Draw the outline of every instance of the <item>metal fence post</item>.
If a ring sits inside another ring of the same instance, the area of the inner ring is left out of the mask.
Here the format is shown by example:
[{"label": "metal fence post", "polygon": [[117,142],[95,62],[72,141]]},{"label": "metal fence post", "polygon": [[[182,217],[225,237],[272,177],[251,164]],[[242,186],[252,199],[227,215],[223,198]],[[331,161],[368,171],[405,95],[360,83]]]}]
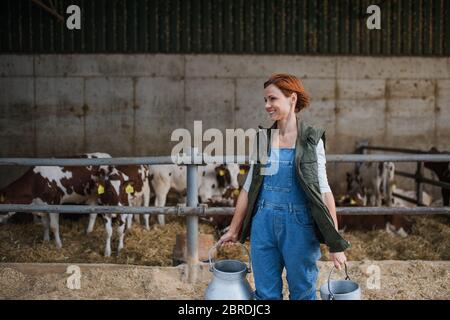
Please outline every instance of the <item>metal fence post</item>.
[{"label": "metal fence post", "polygon": [[423,195],[423,185],[421,182],[421,180],[423,176],[423,162],[419,162],[421,161],[417,162],[417,166],[415,182],[416,182],[416,195],[417,205],[420,206],[423,204],[422,193]]},{"label": "metal fence post", "polygon": [[[198,260],[198,216],[191,215],[186,217],[187,229],[187,261],[188,273],[187,278],[188,282],[193,283],[197,281],[198,274],[197,270]],[[196,149],[192,149],[191,156],[191,164],[187,165],[187,207],[198,207],[198,184],[197,165],[194,160],[196,153]]]}]

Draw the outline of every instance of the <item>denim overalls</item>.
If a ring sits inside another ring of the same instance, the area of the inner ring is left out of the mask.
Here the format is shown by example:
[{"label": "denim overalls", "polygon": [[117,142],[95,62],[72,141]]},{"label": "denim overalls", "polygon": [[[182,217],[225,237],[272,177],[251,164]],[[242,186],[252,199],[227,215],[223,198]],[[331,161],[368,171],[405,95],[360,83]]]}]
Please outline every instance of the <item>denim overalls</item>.
[{"label": "denim overalls", "polygon": [[321,257],[320,244],[316,237],[313,226],[313,221],[307,205],[307,197],[300,185],[295,169],[295,148],[271,148],[269,163],[265,165],[266,172],[264,176],[263,183],[257,202],[256,213],[252,221],[250,237],[252,262],[256,290],[255,299],[282,299],[282,276],[283,267],[286,267],[287,278],[290,296],[292,300],[304,299],[316,300],[316,285],[318,273],[316,262]]}]

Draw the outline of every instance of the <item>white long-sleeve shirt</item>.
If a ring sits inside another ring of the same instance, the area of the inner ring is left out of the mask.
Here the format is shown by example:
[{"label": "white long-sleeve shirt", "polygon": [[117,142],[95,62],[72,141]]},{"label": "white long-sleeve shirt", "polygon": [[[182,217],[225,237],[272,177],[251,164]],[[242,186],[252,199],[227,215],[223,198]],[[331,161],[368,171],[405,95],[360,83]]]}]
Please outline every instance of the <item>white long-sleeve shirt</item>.
[{"label": "white long-sleeve shirt", "polygon": [[[326,170],[326,161],[324,145],[321,138],[316,147],[316,152],[318,161],[318,177],[320,189],[321,193],[331,192],[328,182]],[[250,189],[252,179],[253,167],[253,163],[250,168],[244,184],[243,189],[248,192]],[[295,144],[291,147],[295,148]]]}]

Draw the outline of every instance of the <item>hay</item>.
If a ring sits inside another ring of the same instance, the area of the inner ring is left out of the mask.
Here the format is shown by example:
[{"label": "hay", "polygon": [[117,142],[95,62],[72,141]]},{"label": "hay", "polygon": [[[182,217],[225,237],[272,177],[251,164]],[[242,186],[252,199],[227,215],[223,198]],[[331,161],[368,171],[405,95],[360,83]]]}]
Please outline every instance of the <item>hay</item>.
[{"label": "hay", "polygon": [[[127,231],[125,239],[125,247],[119,257],[116,256],[117,240],[114,232],[112,246],[112,256],[108,258],[103,256],[105,232],[101,217],[98,219],[93,233],[88,236],[84,235],[88,220],[86,216],[78,220],[60,219],[60,232],[63,243],[63,249],[57,250],[52,239],[49,243],[44,243],[42,239],[43,231],[41,225],[33,224],[30,219],[20,221],[16,220],[4,225],[0,225],[0,262],[53,262],[76,263],[107,263],[156,266],[172,266],[172,256],[177,234],[185,232],[185,219],[168,216],[166,226],[162,227],[153,223],[149,232],[134,223],[132,229]],[[448,217],[442,216],[412,217],[415,222],[411,234],[405,238],[390,235],[385,230],[380,230],[365,232],[346,232],[343,236],[352,243],[352,247],[346,252],[349,260],[450,260],[450,221]],[[216,256],[217,259],[226,258],[248,260],[247,256],[240,246],[237,245],[220,249]],[[209,224],[199,223],[200,232],[214,234],[214,230]],[[327,250],[322,246],[322,260],[328,260]],[[250,247],[247,241],[246,246]]]},{"label": "hay", "polygon": [[411,218],[414,222],[411,233],[405,238],[392,235],[383,230],[377,230],[366,232],[357,231],[345,233],[344,237],[351,242],[352,247],[346,251],[347,257],[351,260],[361,260],[365,259],[382,260],[450,260],[450,226],[448,217],[438,216],[417,216]]},{"label": "hay", "polygon": [[[42,226],[31,223],[10,223],[0,226],[0,262],[55,262],[80,263],[84,262],[97,263],[106,263],[172,266],[172,251],[175,244],[176,234],[185,232],[185,224],[182,218],[168,218],[166,226],[162,227],[154,223],[148,231],[134,223],[132,228],[128,230],[125,239],[125,247],[117,258],[116,254],[117,242],[115,231],[113,234],[112,247],[112,257],[103,257],[104,246],[106,234],[101,218],[97,219],[94,231],[89,235],[84,235],[88,220],[86,216],[77,221],[60,219],[60,233],[63,243],[62,249],[57,250],[52,239],[48,242],[43,242],[42,237],[43,233]],[[200,225],[200,233],[214,233],[213,228],[207,225]]]}]

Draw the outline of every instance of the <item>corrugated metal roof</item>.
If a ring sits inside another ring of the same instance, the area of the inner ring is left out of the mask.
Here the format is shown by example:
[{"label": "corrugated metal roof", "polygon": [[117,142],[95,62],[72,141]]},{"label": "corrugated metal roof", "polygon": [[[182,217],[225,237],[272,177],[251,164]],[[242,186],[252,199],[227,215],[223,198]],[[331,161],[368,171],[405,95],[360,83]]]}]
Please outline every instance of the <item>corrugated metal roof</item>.
[{"label": "corrugated metal roof", "polygon": [[[66,8],[72,3],[81,7],[82,29],[71,31],[59,20],[30,0],[3,0],[0,21],[0,53],[176,53],[291,54],[398,55],[436,55],[441,56],[450,54],[450,0],[240,0],[66,0],[40,1],[48,5],[52,3],[60,14],[67,17]],[[382,30],[368,30],[366,26],[366,8],[372,4],[378,4],[381,9]]]}]

